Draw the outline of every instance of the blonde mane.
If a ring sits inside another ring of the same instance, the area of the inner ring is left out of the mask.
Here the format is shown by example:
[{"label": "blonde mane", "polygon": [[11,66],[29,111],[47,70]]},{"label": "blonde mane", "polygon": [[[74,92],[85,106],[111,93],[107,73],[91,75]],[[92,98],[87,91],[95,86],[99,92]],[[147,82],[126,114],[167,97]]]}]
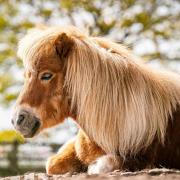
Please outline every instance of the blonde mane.
[{"label": "blonde mane", "polygon": [[[71,53],[67,61],[67,70],[65,78],[65,86],[71,99],[71,107],[73,112],[75,111],[77,115],[77,123],[82,127],[88,136],[107,152],[112,153],[120,153],[124,158],[127,153],[131,153],[135,154],[149,146],[153,141],[156,136],[163,144],[169,117],[180,101],[180,78],[178,75],[156,72],[154,72],[137,60],[122,46],[105,39],[89,37],[81,33],[75,28],[70,30],[67,28],[55,28],[40,33],[39,37],[34,40],[41,45],[53,38],[54,39],[64,31],[67,35],[74,39],[75,43],[74,49]],[[27,53],[26,42],[30,41],[32,44],[27,46],[32,50],[33,42],[30,37],[20,43],[19,54],[22,58],[27,56],[22,53]]]},{"label": "blonde mane", "polygon": [[120,153],[124,158],[127,153],[135,154],[152,143],[153,139],[157,136],[160,142],[163,144],[167,126],[168,119],[180,101],[180,91],[179,82],[180,77],[173,74],[161,73],[156,73],[151,71],[139,61],[135,61],[133,56],[122,46],[111,42],[102,38],[86,38],[82,40],[76,38],[76,49],[69,58],[67,67],[66,80],[66,86],[72,100],[72,110],[76,108],[77,114],[77,121],[89,136],[91,138],[101,147],[107,152],[114,153]]}]

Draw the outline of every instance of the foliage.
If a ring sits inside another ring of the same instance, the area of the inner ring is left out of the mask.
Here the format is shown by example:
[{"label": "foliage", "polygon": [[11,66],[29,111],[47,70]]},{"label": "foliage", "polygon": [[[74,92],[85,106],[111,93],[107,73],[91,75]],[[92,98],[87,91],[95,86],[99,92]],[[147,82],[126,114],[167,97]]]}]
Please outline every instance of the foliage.
[{"label": "foliage", "polygon": [[24,143],[24,139],[20,134],[15,131],[11,130],[7,130],[3,131],[0,131],[0,143],[11,143],[15,142]]},{"label": "foliage", "polygon": [[[22,63],[16,56],[17,42],[25,33],[28,29],[39,23],[53,24],[72,24],[77,26],[82,29],[84,28],[89,30],[89,33],[93,35],[108,36],[119,42],[123,42],[129,46],[134,50],[138,50],[139,54],[147,60],[159,59],[160,60],[179,60],[179,49],[177,48],[172,52],[165,50],[165,52],[161,46],[162,42],[175,44],[180,36],[178,31],[180,27],[180,4],[178,0],[105,0],[62,0],[58,1],[44,0],[0,0],[0,94],[0,103],[7,105],[15,99],[22,84],[22,71]],[[144,39],[149,41],[153,46],[153,48],[142,50],[139,47]]]}]

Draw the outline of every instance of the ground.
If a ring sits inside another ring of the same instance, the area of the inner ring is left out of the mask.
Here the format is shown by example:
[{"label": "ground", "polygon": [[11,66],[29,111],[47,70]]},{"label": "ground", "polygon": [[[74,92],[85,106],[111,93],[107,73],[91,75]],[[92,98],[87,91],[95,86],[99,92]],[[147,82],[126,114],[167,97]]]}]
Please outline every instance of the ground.
[{"label": "ground", "polygon": [[0,178],[0,180],[56,180],[60,179],[65,180],[105,180],[103,179],[112,180],[180,180],[180,171],[167,169],[150,169],[152,170],[147,170],[136,172],[124,172],[116,171],[112,173],[99,175],[87,175],[86,173],[80,174],[67,174],[63,175],[49,176],[43,173],[28,173],[24,175],[20,176],[16,176],[10,177]]}]

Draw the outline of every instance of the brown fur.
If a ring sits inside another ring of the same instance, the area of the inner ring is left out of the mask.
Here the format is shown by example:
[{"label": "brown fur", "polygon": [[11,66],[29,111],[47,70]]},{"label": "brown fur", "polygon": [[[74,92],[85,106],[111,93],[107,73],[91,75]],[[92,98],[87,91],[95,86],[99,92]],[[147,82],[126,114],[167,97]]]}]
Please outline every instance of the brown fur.
[{"label": "brown fur", "polygon": [[[93,38],[87,36],[74,27],[57,27],[53,28],[44,28],[33,32],[23,38],[19,45],[18,55],[23,59],[26,73],[25,85],[17,103],[17,107],[21,106],[31,110],[41,121],[41,127],[39,131],[45,128],[53,126],[62,122],[67,117],[71,117],[79,124],[82,129],[74,141],[66,145],[63,151],[49,159],[47,167],[47,173],[52,174],[63,173],[69,171],[77,171],[86,167],[99,157],[105,154],[113,154],[121,158],[120,165],[124,169],[134,170],[154,166],[163,166],[167,167],[180,168],[180,140],[179,128],[180,78],[179,76],[171,73],[154,72],[138,60],[128,51],[122,46],[114,43],[102,38]],[[50,81],[46,82],[41,81],[40,76],[47,71],[53,73],[53,77]]]},{"label": "brown fur", "polygon": [[48,174],[61,174],[69,172],[77,172],[82,171],[85,166],[83,168],[83,166],[79,160],[76,154],[74,144],[74,140],[73,142],[69,142],[66,146],[65,144],[63,150],[55,155],[49,158],[47,164],[46,170]]},{"label": "brown fur", "polygon": [[106,153],[99,147],[98,147],[96,143],[90,140],[86,134],[80,129],[78,134],[77,137],[75,144],[75,147],[76,153],[79,159],[82,162],[86,165],[87,165],[87,166],[93,162],[99,157],[100,157]]}]

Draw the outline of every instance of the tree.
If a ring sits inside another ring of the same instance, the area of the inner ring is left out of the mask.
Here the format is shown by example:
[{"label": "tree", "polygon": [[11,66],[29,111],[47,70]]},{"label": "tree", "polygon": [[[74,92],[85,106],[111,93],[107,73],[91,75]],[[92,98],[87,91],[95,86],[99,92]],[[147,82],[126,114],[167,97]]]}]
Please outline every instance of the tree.
[{"label": "tree", "polygon": [[[0,40],[1,38],[0,47],[0,101],[2,104],[9,105],[16,97],[22,84],[23,78],[22,73],[22,63],[16,56],[16,52],[18,40],[25,34],[28,29],[39,23],[44,23],[48,25],[67,24],[72,24],[84,29],[88,29],[89,33],[93,35],[108,36],[118,42],[122,42],[126,44],[138,54],[138,53],[147,61],[157,59],[164,63],[173,60],[179,60],[180,58],[178,43],[180,24],[180,4],[178,0],[105,0],[63,0],[59,1],[41,0],[8,0],[6,1],[0,0]],[[163,46],[169,44],[173,46],[172,51],[167,51]],[[142,46],[144,42],[148,43],[148,48]]]}]

